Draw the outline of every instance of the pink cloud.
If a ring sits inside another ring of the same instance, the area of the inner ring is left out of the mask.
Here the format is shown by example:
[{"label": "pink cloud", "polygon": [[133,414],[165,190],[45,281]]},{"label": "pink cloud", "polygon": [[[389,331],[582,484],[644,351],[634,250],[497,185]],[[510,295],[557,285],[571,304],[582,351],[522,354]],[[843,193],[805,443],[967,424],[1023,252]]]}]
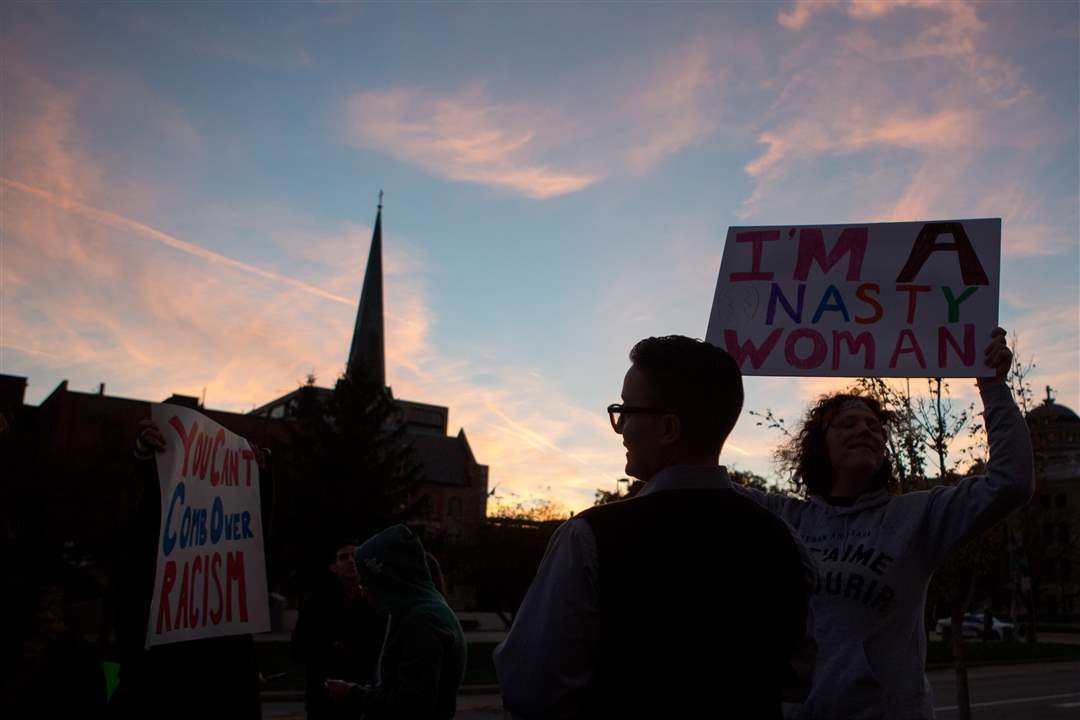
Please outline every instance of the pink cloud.
[{"label": "pink cloud", "polygon": [[635,171],[642,172],[652,169],[664,158],[711,135],[720,124],[720,114],[716,106],[723,67],[713,56],[704,38],[698,38],[673,52],[643,83],[641,90],[629,98],[625,117],[640,124],[626,152],[628,165]]},{"label": "pink cloud", "polygon": [[543,199],[577,191],[592,185],[598,178],[591,174],[554,169],[542,159],[545,144],[552,140],[539,138],[546,132],[554,135],[549,127],[525,107],[490,103],[480,89],[475,87],[453,96],[441,96],[410,89],[362,93],[349,102],[349,140],[359,146],[377,149],[419,166],[431,174],[449,179],[501,187],[533,198]]},{"label": "pink cloud", "polygon": [[[7,177],[0,180],[5,205],[4,328],[0,361],[3,371],[33,375],[51,386],[30,389],[39,400],[63,375],[73,378],[73,389],[88,389],[102,380],[113,394],[158,400],[174,392],[206,396],[208,406],[243,411],[297,387],[310,371],[329,385],[344,366],[371,228],[357,224],[321,230],[300,213],[217,207],[206,213],[222,231],[265,237],[287,258],[304,260],[303,279],[243,261],[178,237],[152,223],[101,207],[98,200],[127,178],[109,175],[81,137],[79,99],[46,87],[34,112],[21,111],[5,141]],[[581,410],[554,384],[540,379],[531,368],[506,368],[484,353],[466,360],[449,356],[430,339],[439,318],[426,299],[426,260],[407,240],[388,232],[385,259],[389,379],[399,397],[450,405],[456,425],[464,425],[480,461],[492,465],[492,481],[520,494],[541,493],[547,487],[570,508],[589,504],[594,486],[605,485],[620,473],[618,442],[601,413]],[[497,381],[476,383],[476,372],[489,372]]]},{"label": "pink cloud", "polygon": [[[1037,186],[1041,163],[1056,155],[1054,148],[1074,134],[1027,85],[1020,68],[998,53],[994,27],[980,15],[983,7],[972,3],[919,0],[911,2],[798,3],[778,11],[778,23],[790,32],[791,46],[783,52],[782,66],[792,69],[757,135],[763,149],[743,167],[755,183],[737,215],[746,220],[793,201],[810,177],[821,192],[843,193],[818,170],[833,160],[859,161],[863,169],[841,175],[846,186],[858,181],[866,210],[854,220],[907,220],[930,217],[1002,216],[1009,231],[1005,252],[1013,256],[1062,253],[1075,236],[1065,224],[1050,229],[1051,218],[1076,216],[1051,198],[1039,197],[1023,189]],[[846,13],[851,23],[814,23],[816,15]]]},{"label": "pink cloud", "polygon": [[494,100],[482,84],[475,84],[456,93],[439,94],[412,87],[358,94],[348,102],[347,137],[352,144],[390,154],[435,176],[507,189],[526,196],[541,199],[580,191],[606,178],[627,172],[637,175],[650,171],[665,159],[713,134],[721,124],[721,94],[728,75],[727,66],[706,35],[700,33],[625,68],[615,80],[608,74],[581,78],[585,97],[552,97],[510,102]]},{"label": "pink cloud", "polygon": [[780,25],[790,30],[799,30],[807,24],[814,14],[818,13],[838,4],[838,0],[795,0],[792,7],[786,10],[782,9],[778,11],[777,19]]},{"label": "pink cloud", "polygon": [[288,285],[296,289],[330,300],[348,305],[353,305],[352,299],[333,294],[304,282],[240,261],[178,238],[136,220],[70,200],[61,196],[0,176],[0,183],[7,187],[33,196],[54,205],[63,210],[81,215],[101,224],[133,233],[158,242],[171,248],[203,259],[207,261],[255,275],[267,280]]}]

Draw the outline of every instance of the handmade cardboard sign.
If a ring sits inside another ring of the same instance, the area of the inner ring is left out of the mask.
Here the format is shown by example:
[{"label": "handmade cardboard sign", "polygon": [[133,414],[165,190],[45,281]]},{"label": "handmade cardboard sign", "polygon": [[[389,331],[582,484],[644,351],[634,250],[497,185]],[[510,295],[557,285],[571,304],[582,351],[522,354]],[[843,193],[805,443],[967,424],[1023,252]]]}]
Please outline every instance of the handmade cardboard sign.
[{"label": "handmade cardboard sign", "polygon": [[1001,219],[966,220],[814,226],[732,227],[728,232],[706,337],[707,341],[730,352],[745,375],[927,377],[968,377],[992,375],[994,370],[983,365],[983,351],[998,320]]},{"label": "handmade cardboard sign", "polygon": [[157,564],[145,646],[212,637],[269,631],[270,626],[260,499],[259,469],[250,443],[194,410],[170,404],[153,404],[151,416],[166,439],[166,450],[156,456],[161,495],[161,521],[157,541]]}]

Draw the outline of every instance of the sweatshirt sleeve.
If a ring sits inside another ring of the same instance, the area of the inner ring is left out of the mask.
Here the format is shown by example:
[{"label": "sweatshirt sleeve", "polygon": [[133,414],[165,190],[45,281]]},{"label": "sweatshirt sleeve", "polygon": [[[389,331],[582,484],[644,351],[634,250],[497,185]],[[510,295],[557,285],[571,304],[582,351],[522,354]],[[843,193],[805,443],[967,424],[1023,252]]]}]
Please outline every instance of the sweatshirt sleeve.
[{"label": "sweatshirt sleeve", "polygon": [[410,618],[403,624],[398,637],[397,666],[391,675],[397,680],[391,687],[383,686],[358,696],[356,688],[349,698],[351,708],[360,707],[382,717],[412,718],[431,717],[435,711],[445,650],[443,640],[431,618],[421,614]]},{"label": "sweatshirt sleeve", "polygon": [[775,515],[782,518],[791,524],[793,514],[797,514],[797,509],[806,504],[804,500],[777,492],[766,492],[758,489],[745,486],[732,482],[731,487],[737,493],[765,508]]},{"label": "sweatshirt sleeve", "polygon": [[1035,492],[1032,447],[1027,425],[1012,397],[1009,387],[1002,383],[987,387],[981,391],[989,445],[987,474],[965,478],[954,486],[941,486],[928,491],[924,518],[927,535],[928,556],[934,568],[940,565],[953,550],[989,528],[1029,501]]}]

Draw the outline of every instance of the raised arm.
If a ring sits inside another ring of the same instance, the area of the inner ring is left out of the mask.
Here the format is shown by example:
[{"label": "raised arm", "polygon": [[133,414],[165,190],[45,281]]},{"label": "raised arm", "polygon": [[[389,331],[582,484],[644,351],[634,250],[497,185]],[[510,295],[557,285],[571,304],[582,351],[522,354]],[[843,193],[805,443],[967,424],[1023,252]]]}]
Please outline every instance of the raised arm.
[{"label": "raised arm", "polygon": [[926,512],[928,557],[936,568],[955,548],[989,528],[1029,501],[1035,492],[1032,445],[1028,428],[1005,381],[1012,357],[1004,341],[1005,332],[999,328],[994,331],[992,341],[985,352],[987,365],[997,368],[997,375],[992,378],[980,378],[978,384],[984,408],[984,421],[988,437],[989,455],[986,474],[966,478],[954,486],[933,488],[928,494]]},{"label": "raised arm", "polygon": [[765,508],[775,515],[783,519],[790,525],[797,527],[800,513],[806,502],[800,498],[783,494],[778,492],[767,492],[754,488],[741,485],[732,481],[731,486],[735,492]]}]

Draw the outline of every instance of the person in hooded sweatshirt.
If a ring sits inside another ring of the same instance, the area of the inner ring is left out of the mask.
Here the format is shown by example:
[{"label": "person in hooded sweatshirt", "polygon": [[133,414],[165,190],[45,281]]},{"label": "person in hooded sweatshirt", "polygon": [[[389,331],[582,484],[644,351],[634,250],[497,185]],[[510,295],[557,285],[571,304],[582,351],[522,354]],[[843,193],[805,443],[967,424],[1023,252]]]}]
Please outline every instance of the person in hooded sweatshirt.
[{"label": "person in hooded sweatshirt", "polygon": [[1028,429],[1005,381],[1012,359],[1003,330],[997,327],[985,352],[985,364],[996,369],[996,375],[978,379],[989,442],[987,474],[965,478],[956,484],[896,496],[889,491],[896,485],[885,447],[890,417],[873,398],[838,393],[821,399],[809,412],[793,443],[796,483],[808,496],[808,500],[738,488],[794,526],[814,555],[819,569],[818,585],[812,599],[818,654],[810,695],[802,705],[785,708],[787,718],[820,719],[892,718],[899,720],[934,717],[931,690],[924,672],[925,654],[924,604],[931,575],[950,553],[1028,502],[1034,493],[1033,458]]},{"label": "person in hooded sweatshirt", "polygon": [[386,616],[387,622],[383,650],[377,665],[374,685],[362,685],[333,679],[326,681],[329,697],[347,705],[367,720],[406,718],[419,720],[452,718],[455,714],[457,693],[463,678],[466,660],[466,642],[459,621],[433,583],[424,549],[419,539],[405,525],[396,525],[377,534],[357,548],[354,556],[359,579],[378,611]]}]

